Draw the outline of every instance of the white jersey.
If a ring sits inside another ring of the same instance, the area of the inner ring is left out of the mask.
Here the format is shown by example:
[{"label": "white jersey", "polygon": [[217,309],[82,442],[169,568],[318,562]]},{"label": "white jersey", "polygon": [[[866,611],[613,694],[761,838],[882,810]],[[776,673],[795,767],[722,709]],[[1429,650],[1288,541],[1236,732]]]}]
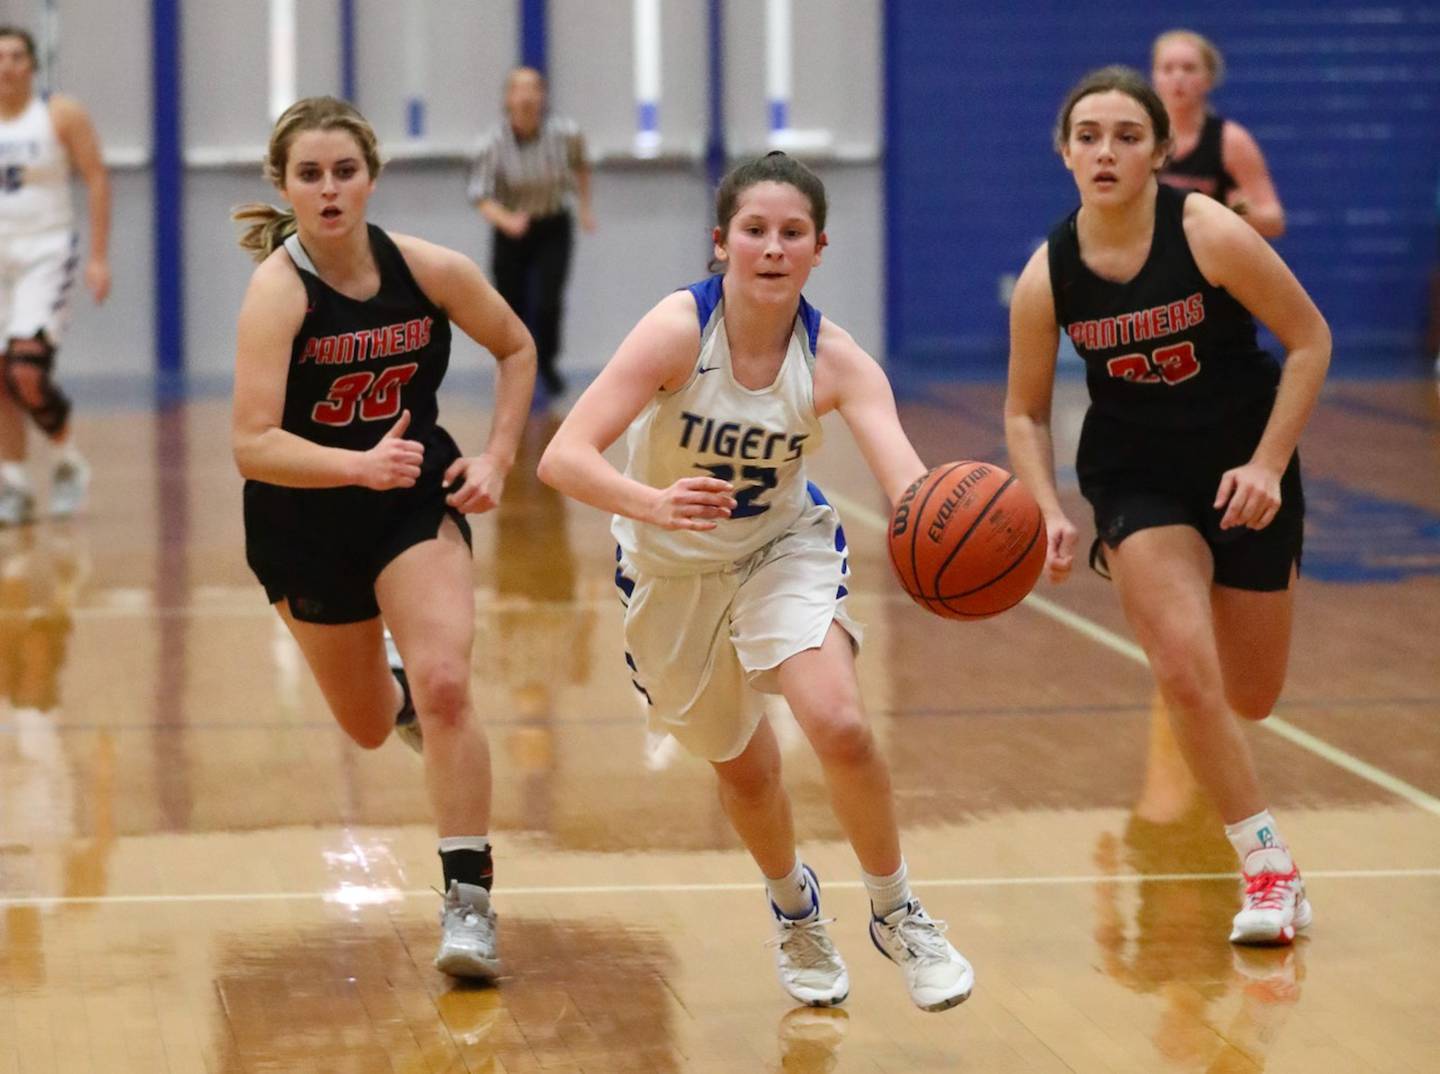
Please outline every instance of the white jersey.
[{"label": "white jersey", "polygon": [[626,436],[629,453],[626,475],[646,485],[663,489],[683,477],[711,475],[733,483],[737,505],[731,516],[709,531],[672,531],[618,515],[611,528],[628,561],[640,571],[657,576],[688,575],[718,570],[747,556],[789,531],[811,503],[804,466],[804,455],[818,448],[823,438],[813,399],[813,368],[821,314],[801,298],[789,347],[773,384],[760,389],[745,388],[734,379],[724,322],[722,276],[715,276],[689,287],[696,300],[702,339],[694,369],[681,389],[659,393],[632,423]]},{"label": "white jersey", "polygon": [[73,223],[69,184],[70,166],[67,154],[57,135],[47,100],[34,94],[25,109],[13,119],[0,119],[0,236],[29,235],[43,232],[68,231]]}]

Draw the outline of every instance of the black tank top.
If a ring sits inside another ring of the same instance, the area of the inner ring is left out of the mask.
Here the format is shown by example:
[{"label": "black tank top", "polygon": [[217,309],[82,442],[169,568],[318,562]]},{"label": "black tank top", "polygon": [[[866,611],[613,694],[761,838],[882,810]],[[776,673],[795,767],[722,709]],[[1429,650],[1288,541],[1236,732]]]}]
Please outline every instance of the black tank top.
[{"label": "black tank top", "polygon": [[285,430],[322,445],[362,451],[373,447],[407,407],[412,415],[406,438],[427,442],[438,415],[437,391],[448,367],[451,332],[448,316],[421,291],[396,244],[381,228],[368,224],[369,240],[380,276],[380,291],[364,302],[345,296],[322,281],[294,235],[285,244],[307,291],[307,311],[292,347],[282,426]]},{"label": "black tank top", "polygon": [[1238,186],[1223,165],[1222,138],[1225,119],[1210,111],[1206,116],[1198,141],[1188,154],[1182,158],[1170,159],[1158,175],[1162,183],[1182,190],[1194,190],[1208,195],[1224,204],[1228,204],[1228,194]]},{"label": "black tank top", "polygon": [[1148,428],[1197,429],[1213,426],[1242,411],[1272,400],[1279,377],[1278,363],[1258,345],[1252,315],[1223,289],[1212,286],[1198,270],[1183,230],[1184,193],[1159,184],[1151,249],[1139,273],[1127,283],[1114,283],[1097,276],[1081,260],[1075,210],[1048,237],[1048,257],[1057,322],[1085,361],[1092,413]]},{"label": "black tank top", "polygon": [[365,301],[349,298],[323,282],[294,234],[285,245],[305,287],[308,308],[292,347],[282,422],[284,430],[325,446],[360,451],[371,449],[407,408],[412,416],[404,437],[424,444],[423,471],[412,488],[377,491],[355,485],[307,490],[248,480],[245,486],[248,528],[253,507],[266,528],[282,533],[289,531],[340,533],[381,528],[417,498],[440,487],[445,469],[460,452],[438,422],[438,389],[448,366],[451,329],[447,315],[423,293],[394,242],[381,228],[369,224],[368,235],[380,277],[380,291]]}]

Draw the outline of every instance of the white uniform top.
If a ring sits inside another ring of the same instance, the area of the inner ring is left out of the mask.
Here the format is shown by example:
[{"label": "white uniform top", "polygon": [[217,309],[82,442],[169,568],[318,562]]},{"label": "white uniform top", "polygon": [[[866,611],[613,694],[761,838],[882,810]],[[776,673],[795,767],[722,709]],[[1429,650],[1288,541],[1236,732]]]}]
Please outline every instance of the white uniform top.
[{"label": "white uniform top", "polygon": [[690,575],[719,570],[752,553],[789,531],[810,503],[803,457],[820,446],[822,435],[813,400],[813,368],[821,314],[801,298],[789,347],[773,384],[754,390],[740,385],[733,376],[724,321],[722,277],[717,275],[687,288],[695,295],[702,339],[694,369],[682,388],[659,393],[633,421],[626,436],[629,453],[626,476],[655,488],[666,488],[682,477],[712,475],[733,483],[738,504],[731,516],[709,531],[673,531],[616,515],[611,529],[628,561],[640,572],[658,576]]},{"label": "white uniform top", "polygon": [[20,114],[12,120],[0,120],[0,235],[30,235],[42,232],[71,230],[73,219],[69,187],[70,171],[69,159],[55,129],[47,100],[36,94]]}]

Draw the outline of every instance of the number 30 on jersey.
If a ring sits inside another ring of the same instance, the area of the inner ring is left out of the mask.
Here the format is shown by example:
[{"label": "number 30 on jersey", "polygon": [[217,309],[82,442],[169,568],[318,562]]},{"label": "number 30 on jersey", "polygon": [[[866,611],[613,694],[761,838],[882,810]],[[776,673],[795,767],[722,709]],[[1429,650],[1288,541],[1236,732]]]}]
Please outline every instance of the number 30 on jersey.
[{"label": "number 30 on jersey", "polygon": [[332,426],[350,425],[358,415],[361,421],[375,421],[396,418],[401,410],[401,388],[414,377],[419,363],[408,363],[386,368],[377,374],[366,371],[343,374],[334,380],[325,399],[315,404],[311,416],[316,423]]}]

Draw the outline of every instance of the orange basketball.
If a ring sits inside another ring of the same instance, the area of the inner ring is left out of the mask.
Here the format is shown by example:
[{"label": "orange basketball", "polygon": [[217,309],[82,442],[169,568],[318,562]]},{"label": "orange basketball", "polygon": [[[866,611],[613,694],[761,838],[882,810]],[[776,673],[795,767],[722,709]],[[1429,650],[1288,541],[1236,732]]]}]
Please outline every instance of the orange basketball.
[{"label": "orange basketball", "polygon": [[889,537],[889,554],[903,588],[919,605],[947,619],[978,619],[993,616],[1019,603],[1033,587],[1045,562],[1047,542],[1045,524],[1036,500],[1013,475],[995,464],[961,460],[936,467],[905,490],[893,514]]}]

